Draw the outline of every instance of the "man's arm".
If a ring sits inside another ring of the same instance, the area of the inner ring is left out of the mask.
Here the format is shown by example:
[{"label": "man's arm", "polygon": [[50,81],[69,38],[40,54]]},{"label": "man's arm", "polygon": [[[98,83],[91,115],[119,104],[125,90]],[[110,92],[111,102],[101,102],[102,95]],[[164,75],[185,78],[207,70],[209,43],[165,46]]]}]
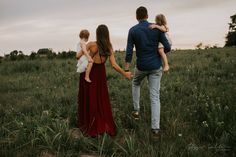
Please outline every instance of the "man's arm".
[{"label": "man's arm", "polygon": [[130,80],[132,77],[132,76],[131,72],[125,72],[116,62],[115,55],[114,57],[114,53],[112,50],[111,56],[110,54],[109,59],[110,63],[115,70]]},{"label": "man's arm", "polygon": [[171,49],[170,42],[169,44],[167,37],[166,39],[166,35],[162,32],[160,30],[160,41],[158,42],[161,42],[163,44],[164,48],[164,52],[166,53],[170,51]]},{"label": "man's arm", "polygon": [[126,61],[125,69],[126,71],[129,70],[130,64],[132,60],[133,50],[134,44],[131,30],[129,30],[127,42],[126,53],[125,61]]}]

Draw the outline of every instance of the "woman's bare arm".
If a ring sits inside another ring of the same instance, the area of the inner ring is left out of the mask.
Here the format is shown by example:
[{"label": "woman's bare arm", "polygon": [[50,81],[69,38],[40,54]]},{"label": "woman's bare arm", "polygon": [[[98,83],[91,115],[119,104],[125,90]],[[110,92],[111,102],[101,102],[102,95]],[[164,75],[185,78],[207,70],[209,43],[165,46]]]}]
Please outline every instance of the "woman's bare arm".
[{"label": "woman's bare arm", "polygon": [[132,76],[131,72],[126,72],[117,64],[115,58],[114,53],[113,51],[109,57],[110,64],[112,65],[113,69],[114,69],[121,74],[130,80],[132,77]]}]

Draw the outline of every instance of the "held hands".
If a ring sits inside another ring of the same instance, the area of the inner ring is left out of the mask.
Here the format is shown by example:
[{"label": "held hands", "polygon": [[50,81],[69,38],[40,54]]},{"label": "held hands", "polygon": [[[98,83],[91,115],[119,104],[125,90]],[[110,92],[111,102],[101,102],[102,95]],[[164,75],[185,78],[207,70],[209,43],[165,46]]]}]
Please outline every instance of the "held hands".
[{"label": "held hands", "polygon": [[124,76],[128,79],[131,80],[133,76],[131,72],[125,72]]}]

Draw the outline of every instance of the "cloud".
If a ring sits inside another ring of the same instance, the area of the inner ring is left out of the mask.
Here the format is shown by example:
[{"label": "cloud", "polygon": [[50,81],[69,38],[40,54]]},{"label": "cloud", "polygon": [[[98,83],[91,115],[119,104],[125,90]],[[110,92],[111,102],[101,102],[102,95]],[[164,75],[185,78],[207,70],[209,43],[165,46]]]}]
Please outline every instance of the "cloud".
[{"label": "cloud", "polygon": [[189,48],[194,46],[198,42],[219,43],[223,44],[224,40],[224,36],[228,28],[227,24],[230,17],[235,11],[236,0],[207,0],[203,1],[199,0],[170,0],[166,1],[156,0],[131,0],[127,1],[123,0],[85,0],[87,1],[71,0],[0,0],[0,54],[7,53],[15,49],[26,51],[26,53],[44,47],[49,47],[58,50],[63,50],[74,49],[75,45],[78,40],[77,36],[81,28],[87,28],[91,32],[91,36],[90,40],[95,40],[95,30],[99,24],[107,24],[110,30],[111,38],[116,49],[122,49],[126,47],[126,40],[128,31],[130,27],[137,23],[135,16],[135,11],[137,7],[142,5],[147,7],[149,12],[149,20],[154,21],[155,14],[164,13],[167,17],[172,36],[176,47],[181,48]]},{"label": "cloud", "polygon": [[229,4],[234,4],[236,3],[235,0],[203,0],[205,1],[199,0],[182,0],[180,1],[173,0],[169,1],[165,1],[165,7],[169,10],[175,12],[184,12],[188,11],[201,10],[207,8],[218,8],[222,7],[223,10],[225,8],[223,7]]}]

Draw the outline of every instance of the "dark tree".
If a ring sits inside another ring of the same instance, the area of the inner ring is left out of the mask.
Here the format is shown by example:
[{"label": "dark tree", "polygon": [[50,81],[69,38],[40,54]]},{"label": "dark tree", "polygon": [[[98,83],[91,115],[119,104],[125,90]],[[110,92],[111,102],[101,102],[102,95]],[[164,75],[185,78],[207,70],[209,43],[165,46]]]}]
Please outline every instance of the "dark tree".
[{"label": "dark tree", "polygon": [[31,61],[32,60],[36,59],[37,54],[35,54],[37,53],[32,51],[29,57]]},{"label": "dark tree", "polygon": [[48,48],[41,48],[43,49],[39,49],[37,52],[38,55],[43,55],[47,56],[47,55],[52,53],[52,49]]},{"label": "dark tree", "polygon": [[26,57],[25,56],[22,51],[19,51],[17,57],[18,60],[22,60]]},{"label": "dark tree", "polygon": [[230,17],[231,19],[231,23],[229,23],[229,29],[228,33],[226,37],[226,42],[225,46],[236,46],[236,14],[235,14]]},{"label": "dark tree", "polygon": [[74,51],[69,50],[67,55],[69,59],[70,58],[74,58],[72,57],[76,56],[76,52]]},{"label": "dark tree", "polygon": [[197,50],[198,49],[202,49],[203,45],[203,43],[200,43],[195,46]]},{"label": "dark tree", "polygon": [[74,58],[76,54],[76,52],[74,51],[69,50],[68,52],[66,51],[59,52],[57,55],[57,57],[63,59],[70,58]]},{"label": "dark tree", "polygon": [[15,50],[11,52],[10,53],[10,60],[15,61],[17,58],[18,52],[19,51]]},{"label": "dark tree", "polygon": [[5,57],[0,56],[0,64],[4,58]]},{"label": "dark tree", "polygon": [[56,57],[56,53],[54,52],[50,52],[52,53],[48,53],[47,56],[48,59],[52,59]]}]

